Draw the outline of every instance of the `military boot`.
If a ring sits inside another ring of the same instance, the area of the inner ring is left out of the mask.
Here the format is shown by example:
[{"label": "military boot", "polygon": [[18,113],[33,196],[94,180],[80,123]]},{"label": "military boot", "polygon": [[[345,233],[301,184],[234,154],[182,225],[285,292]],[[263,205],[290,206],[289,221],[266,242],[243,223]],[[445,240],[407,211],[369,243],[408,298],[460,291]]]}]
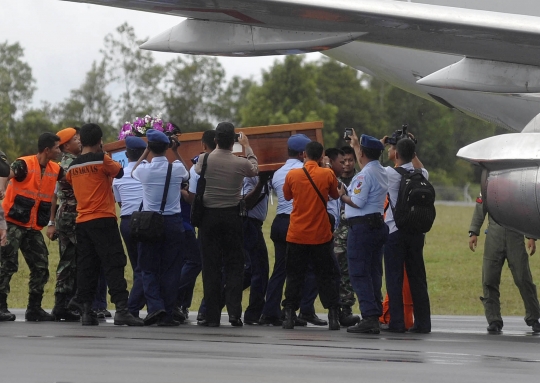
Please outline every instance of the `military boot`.
[{"label": "military boot", "polygon": [[0,321],[14,321],[17,317],[9,311],[7,307],[7,295],[2,293],[0,293]]},{"label": "military boot", "polygon": [[82,319],[81,321],[83,326],[95,326],[99,325],[99,321],[97,317],[96,313],[92,308],[92,303],[90,302],[86,302],[83,304],[82,315]]},{"label": "military boot", "polygon": [[377,316],[372,316],[370,317],[366,317],[362,319],[359,323],[353,326],[347,327],[347,332],[352,333],[362,333],[379,334],[380,330],[379,321]]},{"label": "military boot", "polygon": [[44,321],[55,321],[55,316],[50,314],[43,310],[41,306],[42,298],[42,294],[29,294],[29,300],[27,309],[25,313],[25,321],[35,321],[39,322]]},{"label": "military boot", "polygon": [[144,322],[142,319],[134,317],[128,310],[127,304],[127,300],[123,300],[115,303],[116,306],[116,310],[114,318],[114,325],[140,326],[144,326]]},{"label": "military boot", "polygon": [[352,312],[352,308],[349,306],[342,306],[341,310],[340,311],[339,319],[340,325],[344,327],[348,327],[353,326],[359,322],[360,322],[360,317],[357,315],[353,315]]},{"label": "military boot", "polygon": [[77,295],[76,295],[72,297],[67,306],[68,309],[72,311],[77,312],[82,316],[82,315],[84,311],[84,307],[83,303],[78,301]]},{"label": "military boot", "polygon": [[67,322],[78,322],[80,319],[80,315],[71,311],[67,308],[67,303],[65,294],[57,293],[55,296],[55,305],[51,313],[55,317],[55,321],[59,321],[63,320]]},{"label": "military boot", "polygon": [[339,311],[338,307],[332,307],[330,308],[329,309],[328,315],[329,329],[332,330],[340,330],[339,315]]},{"label": "military boot", "polygon": [[287,308],[283,310],[284,318],[282,325],[283,330],[284,329],[294,329],[296,316],[295,312],[291,309]]}]

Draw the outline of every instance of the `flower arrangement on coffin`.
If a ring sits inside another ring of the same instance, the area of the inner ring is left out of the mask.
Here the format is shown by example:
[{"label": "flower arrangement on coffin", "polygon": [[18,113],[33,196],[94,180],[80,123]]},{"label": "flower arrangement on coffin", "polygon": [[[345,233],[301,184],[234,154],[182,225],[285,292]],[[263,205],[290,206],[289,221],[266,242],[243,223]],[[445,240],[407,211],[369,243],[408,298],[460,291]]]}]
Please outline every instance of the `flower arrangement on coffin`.
[{"label": "flower arrangement on coffin", "polygon": [[148,129],[154,129],[163,132],[169,137],[177,135],[181,133],[180,128],[171,122],[164,122],[159,115],[155,117],[147,115],[143,118],[138,117],[132,122],[126,122],[122,127],[119,134],[118,139],[123,141],[128,136],[132,136],[145,137]]}]

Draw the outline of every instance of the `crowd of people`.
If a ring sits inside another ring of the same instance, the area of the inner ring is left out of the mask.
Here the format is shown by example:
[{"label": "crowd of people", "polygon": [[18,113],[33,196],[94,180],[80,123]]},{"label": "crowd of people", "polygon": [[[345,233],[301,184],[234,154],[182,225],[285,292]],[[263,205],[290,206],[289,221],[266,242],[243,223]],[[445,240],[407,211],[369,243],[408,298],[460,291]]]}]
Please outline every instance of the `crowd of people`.
[{"label": "crowd of people", "polygon": [[[37,154],[16,159],[10,166],[4,155],[0,161],[0,196],[3,200],[0,212],[0,321],[16,320],[7,305],[11,277],[17,270],[19,249],[30,269],[28,306],[24,317],[28,321],[79,321],[84,325],[97,325],[106,314],[106,291],[115,307],[114,324],[133,326],[177,326],[188,319],[196,281],[202,270],[204,297],[197,315],[198,326],[219,327],[225,305],[231,326],[270,325],[290,329],[310,323],[336,331],[345,326],[350,333],[410,332],[431,333],[431,313],[423,251],[424,237],[435,217],[434,207],[426,203],[403,213],[415,194],[434,198],[428,172],[416,154],[416,139],[402,130],[381,139],[349,132],[346,137],[351,144],[340,148],[326,148],[302,134],[294,134],[287,140],[287,162],[275,172],[259,172],[258,160],[245,133],[236,133],[233,124],[224,122],[202,134],[200,156],[193,158],[190,170],[182,159],[178,141],[155,129],[147,130],[147,141],[133,136],[125,137],[127,164],[124,168],[103,151],[102,130],[96,123],[40,135]],[[502,331],[498,286],[502,264],[507,258],[526,306],[526,323],[540,333],[540,309],[522,236],[499,227],[490,219],[484,259],[484,304],[490,334]],[[50,315],[41,306],[45,284],[49,280],[47,247],[41,230],[46,227],[47,238],[58,239],[60,259],[57,269],[54,307]],[[157,239],[138,241],[134,234],[136,212],[154,212],[163,217],[164,229]],[[274,269],[270,275],[268,252],[262,228],[267,216],[270,193],[277,195],[277,208],[270,235],[275,251]],[[485,214],[480,197],[470,231],[470,246],[473,251]],[[133,270],[133,286],[129,292],[124,274],[128,256]],[[328,321],[317,317],[314,306],[317,295],[328,314]],[[385,148],[394,166],[383,167],[379,160]],[[236,156],[232,151],[236,139],[244,148],[245,157]],[[191,222],[191,204],[199,204],[200,218]],[[248,308],[242,311],[242,291],[250,288]],[[382,300],[383,264],[388,297]],[[165,155],[169,147],[176,158],[171,164]],[[409,199],[404,203],[404,190],[416,184],[418,189],[408,189]],[[361,316],[352,314],[358,300]],[[528,243],[532,255],[536,246],[531,238]],[[116,204],[120,207],[120,225],[117,219]],[[146,306],[147,315],[141,319],[140,312]]]}]

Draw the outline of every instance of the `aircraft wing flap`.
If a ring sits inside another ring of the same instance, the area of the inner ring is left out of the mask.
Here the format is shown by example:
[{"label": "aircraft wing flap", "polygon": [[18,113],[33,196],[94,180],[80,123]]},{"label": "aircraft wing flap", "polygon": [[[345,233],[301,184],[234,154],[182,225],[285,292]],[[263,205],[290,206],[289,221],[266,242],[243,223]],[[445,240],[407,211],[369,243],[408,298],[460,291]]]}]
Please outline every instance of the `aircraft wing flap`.
[{"label": "aircraft wing flap", "polygon": [[540,18],[531,16],[395,1],[367,0],[164,0],[68,0],[186,17],[213,21],[292,30],[331,32],[365,33],[358,39],[363,41],[459,55],[482,59],[532,65],[540,65]]}]

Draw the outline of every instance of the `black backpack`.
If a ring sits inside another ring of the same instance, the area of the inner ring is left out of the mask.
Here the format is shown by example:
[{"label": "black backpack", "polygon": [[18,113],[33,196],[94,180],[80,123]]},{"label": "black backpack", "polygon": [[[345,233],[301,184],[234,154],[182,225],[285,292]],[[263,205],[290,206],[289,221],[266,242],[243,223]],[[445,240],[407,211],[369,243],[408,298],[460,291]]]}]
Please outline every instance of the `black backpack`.
[{"label": "black backpack", "polygon": [[410,233],[426,233],[431,229],[436,216],[436,212],[434,204],[435,200],[435,191],[433,187],[423,175],[421,169],[415,169],[412,173],[403,168],[399,167],[394,169],[402,176],[395,209],[389,196],[389,201],[393,214],[395,223],[398,229]]}]

